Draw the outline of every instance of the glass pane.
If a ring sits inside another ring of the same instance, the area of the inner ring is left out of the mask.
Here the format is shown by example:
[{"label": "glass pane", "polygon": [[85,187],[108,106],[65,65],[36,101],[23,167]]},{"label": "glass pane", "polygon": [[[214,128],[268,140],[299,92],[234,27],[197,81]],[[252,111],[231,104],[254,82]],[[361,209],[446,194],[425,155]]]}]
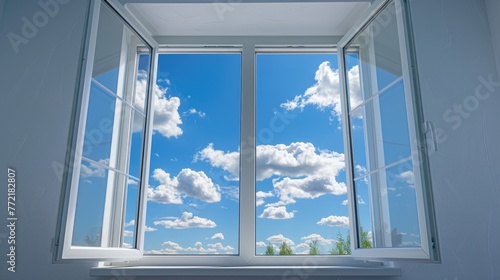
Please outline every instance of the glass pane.
[{"label": "glass pane", "polygon": [[83,246],[101,247],[101,242],[103,223],[103,219],[106,196],[108,177],[110,171],[104,168],[86,161],[82,161],[78,187],[78,192],[73,230],[72,245]]},{"label": "glass pane", "polygon": [[384,165],[388,165],[397,161],[411,157],[411,149],[409,137],[409,130],[403,81],[400,81],[389,88],[379,96],[380,115],[381,121],[384,157]]},{"label": "glass pane", "polygon": [[388,247],[416,247],[420,246],[419,224],[417,210],[417,206],[414,182],[414,170],[411,161],[407,161],[398,165],[376,172],[369,176],[356,180],[356,193],[359,195],[366,195],[367,185],[369,189],[369,195],[378,203],[373,205],[372,215],[378,220],[370,226],[368,219],[370,215],[369,211],[363,211],[363,205],[358,205],[358,228],[364,228],[365,236],[360,235],[362,244],[368,244],[366,240],[373,235],[373,247],[381,248]]},{"label": "glass pane", "polygon": [[128,248],[132,248],[135,241],[136,231],[136,221],[138,213],[139,182],[135,180],[128,178],[126,185],[126,197],[124,211],[124,223],[122,235],[122,242],[120,243],[121,247]]},{"label": "glass pane", "polygon": [[347,234],[349,222],[348,209],[346,204],[345,165],[343,151],[343,137],[340,120],[340,98],[337,59],[335,54],[263,54],[256,56],[256,177],[256,255],[321,254],[349,254],[348,246],[339,247],[335,244],[348,244]]},{"label": "glass pane", "polygon": [[142,140],[145,121],[144,115],[116,98],[103,91],[98,87],[94,85],[91,88],[85,131],[85,137],[83,151],[83,156],[88,159],[99,162],[133,176],[139,178],[142,148]]},{"label": "glass pane", "polygon": [[[112,239],[121,240],[120,234],[111,233],[108,238],[108,242],[101,245],[101,240],[103,232],[103,228],[110,227],[114,224],[113,218],[120,224],[125,219],[129,219],[137,216],[138,206],[137,196],[138,194],[138,182],[126,176],[105,168],[92,162],[82,161],[80,176],[75,218],[74,223],[72,244],[79,246],[108,247],[117,247],[128,246],[125,244],[132,244],[129,239],[134,237],[135,231],[127,225],[124,226],[124,242],[113,241]],[[106,210],[110,217],[109,224],[105,225],[103,223]],[[123,207],[112,208],[113,204],[121,205],[121,200],[125,203]],[[110,197],[106,197],[108,190]]]},{"label": "glass pane", "polygon": [[420,151],[412,151],[410,133],[409,118],[406,99],[411,94],[405,91],[405,84],[411,82],[403,80],[403,61],[401,55],[400,36],[395,1],[392,1],[356,36],[349,45],[345,47],[346,52],[345,56],[347,77],[347,93],[351,104],[349,113],[352,154],[354,169],[354,191],[356,195],[356,225],[358,229],[358,240],[361,248],[421,247],[421,243],[414,175],[419,166],[412,166],[412,156]]},{"label": "glass pane", "polygon": [[92,82],[88,106],[85,130],[85,137],[83,147],[83,156],[96,161],[106,161],[108,166],[111,150],[111,146],[114,122],[115,122],[115,113],[117,105],[116,97],[113,97],[107,93],[100,87],[93,83]]},{"label": "glass pane", "polygon": [[408,161],[387,169],[386,171],[388,196],[390,213],[390,227],[391,231],[392,247],[419,247],[421,244],[419,232],[419,223],[417,209],[417,203],[415,190],[414,173],[414,168],[411,161]]},{"label": "glass pane", "polygon": [[371,202],[371,196],[373,192],[371,188],[372,187],[371,180],[372,176],[366,176],[361,178],[354,181],[355,193],[357,197],[356,205],[358,222],[359,240],[362,248],[373,248],[373,231],[372,227],[373,223],[371,215],[371,211],[372,207]]},{"label": "glass pane", "polygon": [[161,54],[159,58],[157,83],[158,87],[155,91],[153,130],[151,153],[146,224],[151,229],[146,233],[144,242],[145,254],[238,254],[239,226],[239,169],[241,70],[241,54]]},{"label": "glass pane", "polygon": [[364,31],[360,33],[346,49],[350,50],[346,57],[346,67],[350,105],[351,110],[355,108],[362,101],[366,101],[374,95],[381,93],[384,89],[402,78],[402,67],[399,38],[398,26],[394,16],[396,14],[394,1],[392,2],[383,13],[375,17],[374,21],[367,26]]},{"label": "glass pane", "polygon": [[354,166],[354,177],[358,178],[364,175],[372,169],[377,168],[369,166],[370,161],[367,160],[369,156],[367,153],[369,150],[368,143],[366,138],[371,136],[372,134],[367,131],[367,127],[365,124],[366,117],[365,116],[365,108],[368,106],[364,106],[358,108],[350,114],[351,132],[351,142],[353,156]]}]

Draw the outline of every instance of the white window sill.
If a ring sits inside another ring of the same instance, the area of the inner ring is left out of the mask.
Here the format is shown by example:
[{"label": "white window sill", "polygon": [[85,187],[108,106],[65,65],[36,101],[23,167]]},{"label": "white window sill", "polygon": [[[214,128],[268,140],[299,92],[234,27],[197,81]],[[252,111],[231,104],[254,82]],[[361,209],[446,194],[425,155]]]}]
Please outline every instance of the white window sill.
[{"label": "white window sill", "polygon": [[289,276],[289,277],[306,275],[313,276],[401,276],[401,269],[394,267],[363,267],[341,266],[317,266],[313,267],[301,266],[255,266],[233,267],[203,266],[136,266],[126,267],[105,266],[101,267],[93,267],[90,274],[93,277],[104,277],[109,276],[118,277],[141,276]]}]

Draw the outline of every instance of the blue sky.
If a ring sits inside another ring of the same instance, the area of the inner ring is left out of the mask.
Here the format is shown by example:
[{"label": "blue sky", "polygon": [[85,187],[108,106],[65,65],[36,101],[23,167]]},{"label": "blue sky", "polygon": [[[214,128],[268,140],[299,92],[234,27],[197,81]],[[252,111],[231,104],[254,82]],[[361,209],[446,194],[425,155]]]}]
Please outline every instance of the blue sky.
[{"label": "blue sky", "polygon": [[[146,253],[165,254],[196,254],[203,253],[238,254],[239,193],[238,168],[239,152],[241,76],[241,58],[239,54],[164,54],[159,57],[157,84],[154,90],[154,120],[149,179],[145,245]],[[256,58],[257,132],[256,254],[262,254],[269,243],[277,247],[283,240],[290,244],[296,253],[308,253],[308,242],[318,239],[321,253],[325,254],[334,246],[338,233],[346,235],[349,222],[345,178],[344,146],[340,118],[340,95],[336,54],[258,54]],[[106,166],[109,155],[109,145],[92,145],[95,149],[83,155],[91,161],[85,161],[80,183],[81,199],[95,200],[93,207],[77,206],[74,244],[81,244],[83,236],[99,231],[102,220],[85,218],[99,216],[104,206],[104,188],[95,189],[95,185],[105,185],[109,172],[94,163],[101,162]],[[414,203],[410,169],[402,163],[390,170],[393,180],[388,183],[392,222],[404,236],[406,243],[418,240],[418,229],[412,227],[416,214],[409,211]],[[388,93],[380,98],[384,110],[383,127],[396,126],[399,130],[384,130],[385,158],[400,159],[405,152],[402,143],[408,143],[404,133],[397,132],[407,130],[401,115],[406,112],[391,109],[405,100],[396,94]],[[93,113],[88,115],[86,134],[99,127],[102,118],[113,118],[113,99],[94,86],[89,105]],[[125,235],[126,246],[132,243],[138,183],[129,177]],[[368,176],[357,179],[358,205],[361,224],[367,231],[371,231],[369,210]],[[364,151],[363,117],[353,117],[355,148],[357,171],[367,170]],[[132,153],[129,174],[138,178],[141,140],[140,114],[136,114],[131,147]],[[136,97],[132,104],[139,112],[144,108],[143,99],[146,82],[147,56],[141,56]],[[347,60],[350,78],[356,80],[359,76],[356,57],[351,55]],[[95,78],[113,92],[114,70]],[[358,87],[352,86],[352,104],[357,105],[362,102]],[[381,76],[386,84],[395,79],[384,72]],[[111,140],[111,136],[106,134],[101,143]]]}]

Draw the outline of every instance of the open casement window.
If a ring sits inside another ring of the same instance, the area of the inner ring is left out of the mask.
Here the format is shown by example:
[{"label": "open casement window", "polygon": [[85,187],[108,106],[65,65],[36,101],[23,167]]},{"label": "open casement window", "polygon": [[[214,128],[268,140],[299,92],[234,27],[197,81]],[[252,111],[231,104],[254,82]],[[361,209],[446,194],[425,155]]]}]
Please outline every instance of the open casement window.
[{"label": "open casement window", "polygon": [[[402,0],[385,0],[374,3],[370,12],[357,27],[352,29],[339,43],[338,49],[343,85],[343,121],[347,168],[346,168],[351,222],[350,226],[353,257],[372,259],[423,259],[434,260],[438,258],[437,241],[434,220],[424,130],[425,124],[422,119],[417,81],[415,62],[412,47],[408,3]],[[366,198],[369,207],[360,207],[358,197]]]},{"label": "open casement window", "polygon": [[[150,40],[146,41],[144,36],[123,21],[121,17],[110,5],[103,1],[91,1],[84,60],[82,67],[75,128],[72,145],[72,158],[68,160],[69,170],[66,178],[68,185],[65,195],[65,202],[60,237],[57,244],[58,259],[77,259],[118,260],[139,259],[142,255],[141,239],[144,233],[141,223],[144,217],[143,206],[145,202],[144,187],[147,183],[147,177],[144,172],[148,167],[147,158],[150,130],[149,108],[151,103],[150,90],[152,81],[155,52]],[[125,220],[137,221],[125,229]],[[128,243],[124,241],[124,237],[132,237],[133,242]]]}]

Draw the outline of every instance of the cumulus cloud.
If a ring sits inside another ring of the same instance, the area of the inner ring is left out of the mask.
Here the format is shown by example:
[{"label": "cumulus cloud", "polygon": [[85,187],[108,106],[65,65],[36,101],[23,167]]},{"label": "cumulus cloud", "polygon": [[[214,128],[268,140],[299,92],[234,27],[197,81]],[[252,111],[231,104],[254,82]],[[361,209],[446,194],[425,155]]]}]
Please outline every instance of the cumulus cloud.
[{"label": "cumulus cloud", "polygon": [[135,220],[134,219],[130,221],[126,223],[125,223],[124,227],[128,227],[136,225],[135,224]]},{"label": "cumulus cloud", "polygon": [[[155,84],[153,91],[153,130],[168,138],[181,136],[183,132],[181,128],[182,121],[178,111],[180,104],[180,99],[177,97],[167,97],[167,89],[159,86]],[[139,110],[144,111],[145,107],[145,100],[148,81],[146,72],[140,71],[138,74],[138,78],[136,84],[136,92],[134,100],[134,106],[138,108]],[[134,128],[142,128],[142,118],[134,118]]]},{"label": "cumulus cloud", "polygon": [[234,248],[228,245],[227,246],[223,246],[222,243],[218,242],[219,243],[212,244],[208,244],[207,247],[214,249],[218,251],[234,251]]},{"label": "cumulus cloud", "polygon": [[273,179],[273,184],[275,188],[279,193],[280,201],[286,204],[293,203],[295,202],[295,198],[305,198],[312,199],[328,193],[338,195],[346,193],[346,185],[342,182],[338,182],[332,177],[316,177],[311,176],[300,179],[284,178],[280,180],[278,179]]},{"label": "cumulus cloud", "polygon": [[238,180],[239,176],[239,151],[230,152],[226,152],[219,150],[215,150],[213,143],[209,143],[206,148],[202,150],[195,155],[194,161],[204,161],[208,162],[213,166],[224,170],[228,172],[231,176],[225,179],[232,180]]},{"label": "cumulus cloud", "polygon": [[198,241],[194,243],[193,247],[188,247],[184,248],[180,244],[171,241],[167,241],[162,244],[162,248],[159,250],[152,250],[144,252],[147,254],[172,254],[187,253],[191,253],[196,252],[202,254],[220,254],[218,253],[232,254],[235,249],[228,245],[225,246],[221,243],[208,244],[206,249],[202,243]]},{"label": "cumulus cloud", "polygon": [[284,242],[285,242],[290,246],[296,244],[290,239],[285,237],[281,234],[277,234],[279,235],[274,235],[267,238],[266,240],[273,244],[280,244]]},{"label": "cumulus cloud", "polygon": [[336,240],[332,239],[327,239],[318,234],[317,234],[314,233],[307,236],[301,237],[301,240],[303,240],[307,243],[309,243],[313,241],[317,241],[319,243],[317,244],[325,245],[332,244],[336,242]]},{"label": "cumulus cloud", "polygon": [[266,247],[267,245],[265,242],[259,241],[257,242],[256,243],[256,247]]},{"label": "cumulus cloud", "polygon": [[183,114],[184,116],[195,115],[195,114],[202,118],[206,116],[206,114],[204,112],[196,110],[195,108],[191,108],[187,111],[183,112]]},{"label": "cumulus cloud", "polygon": [[256,194],[256,206],[259,206],[264,204],[265,203],[264,198],[273,197],[274,195],[270,192],[257,191]]},{"label": "cumulus cloud", "polygon": [[278,219],[289,219],[294,217],[294,211],[291,212],[287,212],[287,210],[285,206],[276,207],[272,206],[268,206],[263,212],[259,217],[259,218]]},{"label": "cumulus cloud", "polygon": [[[300,142],[295,142],[288,145],[283,144],[271,145],[260,145],[256,147],[257,155],[257,169],[256,180],[261,181],[273,177],[273,184],[281,203],[270,205],[273,206],[278,206],[296,202],[293,198],[316,198],[325,194],[333,194],[338,195],[347,193],[345,183],[341,182],[337,182],[335,178],[345,167],[344,155],[334,151],[322,150],[316,149],[312,143]],[[215,150],[213,144],[210,144],[195,156],[195,160],[201,160],[209,162],[214,167],[220,168],[231,174],[231,177],[237,178],[239,167],[239,152],[226,152],[219,150]],[[263,202],[257,198],[258,204]]]},{"label": "cumulus cloud", "polygon": [[[81,166],[80,172],[81,176],[86,178],[89,177],[96,177],[103,178],[105,175],[105,169],[99,165],[94,163],[88,163],[87,165],[82,163]],[[97,162],[105,166],[109,166],[109,158],[105,158],[107,159],[101,159]]]},{"label": "cumulus cloud", "polygon": [[332,216],[334,215],[323,218],[319,221],[316,223],[320,225],[336,226],[340,227],[344,227],[348,228],[349,226],[349,218],[346,216]]},{"label": "cumulus cloud", "polygon": [[[331,109],[334,114],[339,117],[341,114],[341,101],[340,97],[341,91],[340,84],[339,69],[332,69],[329,62],[326,61],[320,64],[315,74],[315,84],[307,89],[303,94],[295,96],[294,99],[281,104],[282,107],[288,110],[294,110],[298,108],[302,110],[306,106],[311,105],[321,110],[327,109]],[[351,108],[358,105],[362,102],[361,97],[359,73],[359,66],[355,66],[348,71]]]},{"label": "cumulus cloud", "polygon": [[413,171],[409,170],[411,171],[406,171],[401,173],[397,175],[398,178],[404,180],[406,184],[410,185],[412,188],[414,184],[414,175]]},{"label": "cumulus cloud", "polygon": [[211,238],[212,239],[217,239],[224,240],[224,236],[223,234],[219,232],[219,233],[214,234]]},{"label": "cumulus cloud", "polygon": [[145,232],[148,232],[157,231],[157,229],[152,227],[146,226],[145,228]]},{"label": "cumulus cloud", "polygon": [[225,198],[237,202],[239,201],[239,187],[237,186],[220,186],[221,191]]},{"label": "cumulus cloud", "polygon": [[179,229],[194,228],[212,228],[216,227],[216,223],[211,220],[192,215],[193,213],[188,212],[184,212],[180,218],[165,220],[154,221],[154,225],[161,225],[167,228]]},{"label": "cumulus cloud", "polygon": [[202,171],[194,171],[188,168],[185,168],[180,171],[177,176],[171,177],[170,174],[161,169],[155,169],[152,177],[161,184],[154,188],[148,187],[148,199],[155,202],[167,204],[183,204],[183,197],[190,196],[209,203],[219,202],[221,198],[220,188],[212,182],[212,180]]},{"label": "cumulus cloud", "polygon": [[211,203],[220,201],[221,197],[220,192],[210,178],[202,171],[197,172],[187,168],[182,170],[177,176],[178,185],[177,189],[181,192],[198,199],[202,201]]}]

